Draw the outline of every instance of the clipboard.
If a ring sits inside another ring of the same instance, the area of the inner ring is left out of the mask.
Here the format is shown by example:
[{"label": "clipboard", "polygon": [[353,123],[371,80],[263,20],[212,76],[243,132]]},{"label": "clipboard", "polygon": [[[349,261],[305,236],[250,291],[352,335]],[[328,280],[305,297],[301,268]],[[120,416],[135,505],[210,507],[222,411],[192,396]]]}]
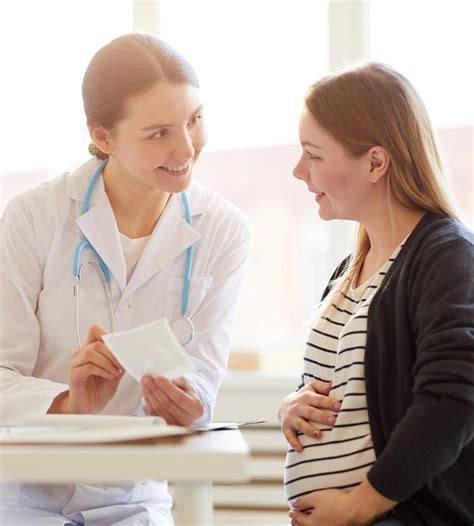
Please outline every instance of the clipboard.
[{"label": "clipboard", "polygon": [[[154,425],[151,420],[141,425],[121,425],[107,426],[107,424],[98,427],[97,423],[90,427],[77,425],[80,419],[70,419],[75,425],[49,426],[44,425],[0,426],[0,445],[90,445],[136,443],[159,443],[198,433],[238,429],[243,426],[255,425],[266,422],[262,420],[254,420],[237,423],[212,423],[206,426],[194,427],[185,427],[169,425]],[[84,423],[88,421],[86,417]]]}]

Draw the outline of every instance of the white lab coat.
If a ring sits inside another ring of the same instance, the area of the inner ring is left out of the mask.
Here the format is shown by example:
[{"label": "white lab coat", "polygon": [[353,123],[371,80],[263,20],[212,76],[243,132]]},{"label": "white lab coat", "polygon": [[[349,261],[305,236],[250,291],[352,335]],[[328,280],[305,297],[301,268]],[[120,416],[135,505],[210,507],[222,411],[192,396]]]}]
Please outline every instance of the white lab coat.
[{"label": "white lab coat", "polygon": [[[195,245],[188,314],[194,322],[196,333],[186,349],[198,365],[198,371],[187,376],[198,392],[205,408],[204,414],[196,424],[210,421],[219,384],[225,370],[236,303],[249,243],[249,225],[244,215],[228,201],[195,182],[187,190],[194,226],[186,224],[179,195],[173,195],[148,241],[130,280],[126,283],[126,268],[114,214],[100,178],[94,190],[89,211],[81,216],[81,207],[87,183],[98,162],[92,158],[74,172],[46,182],[14,198],[7,207],[1,225],[0,244],[2,251],[0,266],[1,313],[0,338],[0,399],[2,425],[20,424],[26,414],[45,414],[57,394],[68,389],[68,365],[77,346],[74,329],[74,308],[72,263],[74,249],[80,239],[86,237],[110,268],[112,295],[117,330],[125,330],[162,317],[171,320],[180,314],[181,296],[187,247]],[[151,507],[169,513],[170,503],[165,482],[150,482],[98,487],[80,483],[75,486],[25,486],[3,492],[10,503],[46,509],[65,514],[73,520],[86,520],[87,524],[111,524],[109,514],[114,506],[124,508],[124,517],[130,515],[132,503],[141,501],[137,508]],[[83,270],[80,291],[80,333],[84,343],[90,324],[98,324],[110,331],[110,323],[101,276],[88,264]],[[116,394],[101,413],[127,415],[143,413],[141,386],[127,374],[123,378]],[[84,250],[81,262],[96,262],[91,250]],[[120,514],[113,516],[113,524],[120,524]],[[149,524],[140,520],[129,524]]]}]

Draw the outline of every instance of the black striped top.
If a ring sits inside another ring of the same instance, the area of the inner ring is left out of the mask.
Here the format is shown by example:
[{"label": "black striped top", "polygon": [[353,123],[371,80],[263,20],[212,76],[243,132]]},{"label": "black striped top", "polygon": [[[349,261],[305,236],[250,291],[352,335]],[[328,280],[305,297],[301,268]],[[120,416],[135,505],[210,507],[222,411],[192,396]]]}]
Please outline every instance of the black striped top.
[{"label": "black striped top", "polygon": [[375,456],[369,424],[366,400],[364,363],[369,305],[384,277],[403,245],[401,245],[373,277],[356,289],[350,287],[347,293],[340,293],[325,314],[318,317],[311,329],[304,356],[304,381],[306,385],[314,379],[332,382],[331,396],[339,399],[343,405],[332,428],[323,424],[317,426],[323,433],[322,438],[312,438],[302,434],[299,438],[305,450],[300,454],[289,448],[286,460],[285,473],[285,491],[290,503],[299,496],[318,490],[333,488],[349,488],[358,485],[375,461]]}]

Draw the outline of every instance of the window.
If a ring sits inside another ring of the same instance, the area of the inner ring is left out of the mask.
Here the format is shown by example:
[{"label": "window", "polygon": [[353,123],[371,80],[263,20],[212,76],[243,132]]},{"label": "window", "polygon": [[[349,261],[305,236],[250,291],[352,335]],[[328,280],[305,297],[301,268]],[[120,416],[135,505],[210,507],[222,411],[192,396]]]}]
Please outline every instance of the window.
[{"label": "window", "polygon": [[471,60],[472,35],[474,10],[472,2],[468,0],[445,0],[429,3],[419,0],[372,0],[370,4],[370,51],[372,60],[385,62],[397,69],[412,82],[424,101],[435,128],[440,129],[472,125],[473,111],[472,99],[474,75]]},{"label": "window", "polygon": [[472,37],[474,14],[474,4],[468,0],[444,0],[430,3],[420,0],[401,0],[394,2],[387,0],[371,0],[370,5],[370,47],[372,59],[390,64],[406,76],[413,84],[423,100],[439,137],[442,153],[450,175],[455,196],[460,209],[461,217],[466,224],[474,229],[472,166],[473,109],[474,75],[472,65]]},{"label": "window", "polygon": [[200,81],[210,127],[209,150],[227,150],[293,143],[297,135],[298,120],[305,91],[326,69],[327,43],[327,1],[301,0],[295,2],[264,0],[227,0],[223,2],[212,0],[188,1],[160,0],[161,36],[179,50],[194,65]]},{"label": "window", "polygon": [[[225,0],[159,0],[160,35],[192,62],[200,79],[209,133],[209,144],[195,171],[196,178],[236,203],[248,216],[253,228],[253,242],[236,325],[235,346],[262,350],[282,361],[289,360],[297,367],[307,333],[303,323],[309,319],[333,269],[351,250],[354,231],[343,222],[322,222],[305,184],[291,176],[299,155],[298,121],[307,87],[328,72],[328,0]],[[71,2],[49,0],[25,3],[12,1],[0,2],[0,45],[4,55],[0,102],[2,116],[0,181],[4,192],[3,207],[7,198],[28,186],[78,165],[86,158],[89,140],[82,108],[81,83],[86,66],[99,47],[119,35],[133,30],[134,7],[146,8],[146,1],[112,0]],[[421,0],[378,0],[370,2],[370,59],[391,64],[413,82],[425,102],[441,140],[441,145],[451,171],[464,222],[472,226],[472,106],[473,76],[468,55],[472,25],[472,2],[455,0],[428,3]]]},{"label": "window", "polygon": [[[133,16],[133,0],[83,0],[79,2],[66,2],[59,0],[18,2],[6,0],[0,4],[0,48],[2,52],[2,76],[0,104],[2,119],[0,134],[0,143],[2,147],[0,170],[3,176],[9,175],[18,179],[20,175],[31,174],[32,182],[35,177],[33,173],[54,176],[86,159],[89,140],[82,104],[81,87],[83,75],[92,56],[101,46],[120,34],[132,31]],[[2,181],[9,191],[13,181],[8,178]]]},{"label": "window", "polygon": [[258,349],[285,350],[294,345],[300,348],[307,334],[297,332],[308,315],[330,270],[324,251],[330,241],[317,219],[317,211],[304,184],[292,178],[292,170],[299,156],[298,123],[306,90],[319,77],[327,72],[328,1],[301,0],[296,2],[261,0],[243,0],[184,2],[161,0],[160,5],[161,36],[182,52],[194,66],[200,80],[209,130],[209,141],[206,153],[196,171],[196,178],[229,198],[245,211],[253,226],[253,244],[241,299],[235,334],[235,345]]}]

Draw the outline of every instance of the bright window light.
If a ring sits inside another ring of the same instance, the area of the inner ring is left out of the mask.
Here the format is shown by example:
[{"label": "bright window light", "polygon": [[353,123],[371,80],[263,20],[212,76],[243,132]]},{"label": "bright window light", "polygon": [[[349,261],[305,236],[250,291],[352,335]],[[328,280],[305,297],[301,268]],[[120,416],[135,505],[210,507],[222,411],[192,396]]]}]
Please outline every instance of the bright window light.
[{"label": "bright window light", "polygon": [[327,70],[327,1],[301,0],[297,2],[266,0],[210,0],[190,1],[160,0],[161,36],[179,50],[194,66],[200,80],[210,131],[208,149],[231,149],[293,143],[297,142],[297,125],[304,95],[310,84]]},{"label": "bright window light", "polygon": [[0,1],[0,48],[2,52],[2,81],[0,85],[0,112],[2,119],[0,130],[0,143],[2,147],[0,171],[5,173],[43,169],[58,173],[80,162],[88,156],[87,148],[89,140],[82,103],[81,86],[85,70],[94,53],[114,37],[132,31],[133,11],[133,0],[82,0],[78,2],[57,0],[19,1]]}]

